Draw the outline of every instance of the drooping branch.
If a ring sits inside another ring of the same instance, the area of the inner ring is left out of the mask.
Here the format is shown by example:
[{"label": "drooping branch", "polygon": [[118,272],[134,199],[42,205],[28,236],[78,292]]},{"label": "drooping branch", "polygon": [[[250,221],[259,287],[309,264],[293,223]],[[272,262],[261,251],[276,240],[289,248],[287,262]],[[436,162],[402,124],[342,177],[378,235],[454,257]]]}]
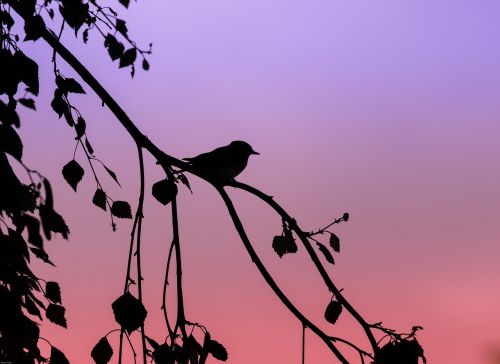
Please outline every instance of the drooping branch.
[{"label": "drooping branch", "polygon": [[170,266],[171,259],[174,246],[174,242],[172,241],[169,248],[168,253],[167,261],[165,269],[165,276],[163,284],[162,300],[162,304],[161,309],[162,309],[164,318],[171,340],[175,339],[174,331],[172,329],[168,318],[166,306],[167,287],[169,283],[168,278]]},{"label": "drooping branch", "polygon": [[214,186],[221,196],[228,210],[229,214],[242,241],[253,262],[267,283],[282,302],[295,317],[305,326],[311,329],[317,336],[321,338],[339,360],[343,363],[349,363],[347,360],[331,341],[328,336],[301,313],[281,290],[265,267],[255,251],[247,235],[240,219],[229,196],[223,187],[215,185]]},{"label": "drooping branch", "polygon": [[[137,277],[138,291],[138,298],[141,304],[143,303],[142,286],[143,277],[142,277],[141,254],[141,240],[142,230],[143,210],[144,198],[145,180],[145,176],[143,154],[142,148],[138,146],[138,151],[140,171],[140,193],[136,215],[138,219],[137,233],[136,240],[137,241],[136,248]],[[142,349],[143,359],[143,363],[146,363],[146,337],[144,323],[141,323],[140,329],[141,335]]]},{"label": "drooping branch", "polygon": [[308,240],[306,234],[298,225],[295,219],[290,216],[272,197],[265,194],[259,190],[253,187],[243,183],[234,181],[228,185],[248,192],[264,201],[271,207],[288,223],[290,227],[297,235],[303,244],[317,269],[324,281],[330,291],[336,296],[338,300],[346,309],[358,322],[362,327],[372,347],[374,353],[378,352],[378,347],[377,342],[370,328],[370,326],[363,318],[350,304],[335,285],[329,276],[324,267],[321,263],[314,249]]},{"label": "drooping branch", "polygon": [[[139,148],[143,148],[152,154],[167,173],[172,165],[196,175],[210,182],[191,169],[189,165],[182,161],[167,154],[160,149],[143,134],[139,130],[125,112],[104,88],[67,48],[62,45],[53,32],[45,28],[42,32],[42,37],[79,75],[94,91],[108,107],[133,139]],[[250,186],[235,181],[231,186],[243,189],[252,193],[266,202],[282,216],[284,217],[290,226],[301,240],[327,286],[335,295],[341,303],[362,326],[375,352],[377,352],[378,347],[369,326],[359,314],[345,299],[334,285],[309,242],[306,235],[286,212],[268,196]],[[288,299],[279,289],[254,252],[233,207],[231,202],[221,186],[215,186],[227,204],[231,203],[228,208],[238,231],[249,253],[266,281],[273,289],[278,296],[292,312],[314,332],[322,338],[332,351],[336,352],[337,357],[343,357],[328,339],[325,334],[305,318],[291,303]],[[19,0],[5,0],[25,21],[29,21],[20,10]],[[129,277],[129,268],[126,276]],[[127,289],[128,280],[125,289]]]},{"label": "drooping branch", "polygon": [[174,198],[171,203],[172,207],[172,214],[173,236],[173,242],[175,251],[176,263],[176,279],[177,297],[177,317],[176,324],[174,330],[174,335],[176,334],[177,328],[180,328],[182,334],[184,338],[187,338],[185,327],[185,318],[183,297],[182,284],[182,265],[180,245],[178,222],[177,204],[177,200],[178,199]]}]

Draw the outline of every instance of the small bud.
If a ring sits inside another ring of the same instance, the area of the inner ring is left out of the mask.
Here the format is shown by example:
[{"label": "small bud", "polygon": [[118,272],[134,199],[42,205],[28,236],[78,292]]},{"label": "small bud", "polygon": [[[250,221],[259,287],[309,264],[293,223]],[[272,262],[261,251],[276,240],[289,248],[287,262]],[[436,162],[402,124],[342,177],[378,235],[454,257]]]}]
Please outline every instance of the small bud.
[{"label": "small bud", "polygon": [[342,217],[343,220],[347,222],[349,219],[349,213],[345,212]]}]

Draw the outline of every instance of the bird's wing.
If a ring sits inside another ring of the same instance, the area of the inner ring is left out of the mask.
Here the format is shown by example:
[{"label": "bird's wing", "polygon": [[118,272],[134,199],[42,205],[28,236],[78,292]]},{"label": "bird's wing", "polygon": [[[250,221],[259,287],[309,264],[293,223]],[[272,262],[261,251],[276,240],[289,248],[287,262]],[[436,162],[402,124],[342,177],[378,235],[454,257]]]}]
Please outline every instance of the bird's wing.
[{"label": "bird's wing", "polygon": [[205,153],[199,155],[191,158],[184,158],[184,160],[188,161],[193,164],[204,165],[224,165],[227,161],[228,157],[230,156],[227,150],[227,147],[220,147],[212,151]]}]

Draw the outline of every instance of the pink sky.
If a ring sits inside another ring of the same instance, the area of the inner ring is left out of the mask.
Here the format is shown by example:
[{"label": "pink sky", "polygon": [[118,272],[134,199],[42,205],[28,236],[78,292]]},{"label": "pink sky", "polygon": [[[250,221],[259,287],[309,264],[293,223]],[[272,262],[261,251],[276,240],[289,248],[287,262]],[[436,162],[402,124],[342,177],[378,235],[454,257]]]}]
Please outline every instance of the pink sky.
[{"label": "pink sky", "polygon": [[[134,80],[109,61],[96,33],[87,48],[76,44],[70,31],[64,40],[119,102],[148,137],[167,152],[178,157],[192,156],[237,139],[247,140],[261,155],[252,159],[240,179],[274,196],[306,230],[316,229],[348,210],[352,220],[336,229],[343,247],[334,267],[328,268],[335,282],[369,322],[383,321],[386,326],[404,331],[417,324],[426,328],[418,335],[430,363],[486,364],[489,347],[500,346],[500,291],[498,287],[500,252],[500,42],[499,2],[491,0],[476,2],[459,0],[409,1],[226,1],[141,1],[124,13],[130,32],[139,42],[155,44],[150,73],[139,72]],[[69,324],[67,331],[46,323],[41,335],[59,344],[74,363],[90,362],[90,350],[102,335],[116,327],[110,305],[122,292],[130,227],[129,221],[120,221],[118,233],[112,233],[107,216],[90,204],[95,185],[88,171],[76,195],[62,179],[60,168],[73,157],[73,133],[49,108],[53,87],[49,49],[41,41],[25,50],[43,63],[38,113],[24,112],[25,161],[49,176],[56,190],[56,208],[65,216],[71,230],[71,241],[50,243],[48,249],[58,269],[39,268],[44,277],[60,281]],[[300,326],[275,297],[252,264],[214,190],[192,176],[193,195],[183,189],[179,196],[187,316],[210,327],[211,335],[227,346],[230,363],[300,363]],[[301,248],[296,256],[277,257],[271,249],[272,237],[280,232],[280,220],[268,208],[242,192],[230,190],[257,251],[292,300],[323,328],[336,336],[341,334],[321,318],[330,296]],[[87,86],[88,96],[72,98],[88,120],[88,133],[98,156],[118,173],[122,190],[101,174],[113,198],[134,201],[138,193],[138,173],[135,146]],[[160,313],[163,267],[170,237],[167,211],[148,197],[145,213],[144,257],[148,331],[158,339],[165,332]],[[307,363],[333,363],[332,355],[309,333]],[[162,177],[152,158],[146,157],[148,185]],[[345,328],[347,337],[358,333]]]}]

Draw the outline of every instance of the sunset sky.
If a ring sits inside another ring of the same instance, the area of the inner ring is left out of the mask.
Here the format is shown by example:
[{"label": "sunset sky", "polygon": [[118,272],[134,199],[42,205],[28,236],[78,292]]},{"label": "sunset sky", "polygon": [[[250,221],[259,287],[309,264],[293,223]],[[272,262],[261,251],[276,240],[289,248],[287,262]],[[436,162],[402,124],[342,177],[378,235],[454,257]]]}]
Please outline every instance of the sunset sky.
[{"label": "sunset sky", "polygon": [[[334,267],[324,262],[334,282],[368,322],[381,322],[404,333],[417,324],[425,328],[418,336],[430,364],[492,364],[489,353],[500,350],[500,240],[500,2],[493,0],[374,1],[344,0],[242,0],[178,1],[140,0],[127,11],[113,1],[138,44],[153,44],[150,72],[138,71],[134,79],[110,61],[98,33],[92,33],[86,47],[68,30],[62,40],[124,108],[144,134],[166,152],[180,158],[196,155],[238,139],[248,141],[260,155],[252,156],[246,170],[237,178],[273,196],[308,231],[322,227],[346,211],[352,215],[350,221],[334,227],[342,246]],[[117,328],[110,305],[123,289],[131,223],[121,219],[116,233],[111,232],[109,216],[91,204],[95,183],[81,151],[76,154],[86,173],[76,195],[63,179],[60,170],[73,157],[74,133],[49,107],[54,88],[50,48],[42,41],[25,46],[26,53],[40,62],[41,93],[36,112],[22,111],[26,163],[44,173],[54,185],[56,209],[65,217],[71,231],[69,243],[62,239],[46,244],[57,269],[36,265],[40,276],[60,282],[68,320],[67,331],[46,322],[40,335],[59,345],[73,363],[91,363],[90,350],[105,333]],[[270,363],[300,364],[301,326],[274,295],[250,260],[216,191],[197,177],[190,176],[193,192],[180,188],[179,207],[187,318],[206,325],[213,337],[228,348],[230,364]],[[271,246],[273,236],[281,234],[281,220],[266,206],[245,192],[228,189],[258,254],[291,300],[330,335],[352,338],[369,349],[356,325],[343,315],[337,328],[321,317],[331,296],[301,245],[297,254],[278,258]],[[97,170],[110,197],[137,205],[139,179],[136,147],[117,121],[86,84],[87,95],[72,98],[87,120],[87,132],[98,157],[117,173],[122,189],[101,169]],[[160,311],[164,265],[171,236],[169,209],[158,204],[150,195],[151,184],[164,176],[148,154],[143,252],[147,333],[159,341],[166,332]],[[306,362],[312,364],[337,362],[320,341],[308,331]],[[69,77],[77,76],[59,59],[60,70]],[[116,346],[118,334],[109,337]]]}]

